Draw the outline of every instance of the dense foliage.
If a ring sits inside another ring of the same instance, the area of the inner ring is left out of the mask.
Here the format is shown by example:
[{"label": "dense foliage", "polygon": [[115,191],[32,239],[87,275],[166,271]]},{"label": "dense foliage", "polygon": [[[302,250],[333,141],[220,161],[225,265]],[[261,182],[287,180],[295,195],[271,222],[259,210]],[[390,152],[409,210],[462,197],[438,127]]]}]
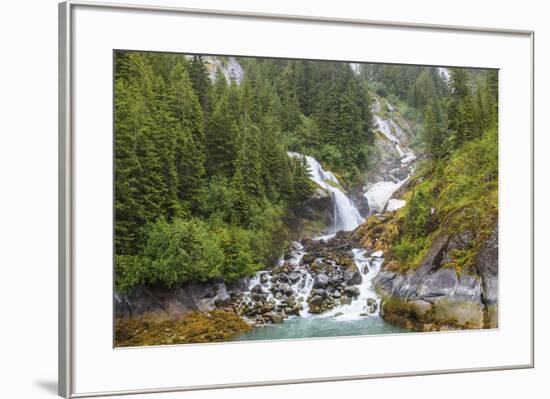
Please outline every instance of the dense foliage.
[{"label": "dense foliage", "polygon": [[[115,56],[115,248],[116,279],[118,290],[128,290],[139,284],[157,284],[172,287],[192,281],[203,281],[220,277],[230,281],[248,275],[259,268],[271,265],[287,245],[289,232],[284,220],[289,210],[309,197],[314,189],[303,160],[287,156],[289,150],[314,155],[351,180],[366,168],[372,141],[370,108],[366,84],[345,63],[244,59],[239,60],[245,71],[243,80],[227,79],[219,68],[198,56],[129,52],[117,52]],[[217,61],[223,64],[227,59],[218,56]]]}]

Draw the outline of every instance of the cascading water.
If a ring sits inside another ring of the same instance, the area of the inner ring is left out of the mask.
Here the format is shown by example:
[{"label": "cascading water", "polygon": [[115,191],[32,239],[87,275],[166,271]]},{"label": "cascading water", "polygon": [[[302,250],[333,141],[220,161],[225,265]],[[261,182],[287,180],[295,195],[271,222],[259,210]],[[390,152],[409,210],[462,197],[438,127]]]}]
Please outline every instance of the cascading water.
[{"label": "cascading water", "polygon": [[329,316],[339,315],[337,317],[341,320],[355,320],[367,316],[377,316],[379,312],[380,299],[373,286],[373,281],[378,273],[383,262],[383,258],[372,258],[368,256],[366,250],[356,248],[352,250],[355,263],[362,276],[362,281],[359,287],[359,296],[349,304],[334,308]]},{"label": "cascading water", "polygon": [[333,232],[342,231],[350,231],[354,229],[363,222],[363,219],[351,200],[342,190],[339,182],[335,175],[329,171],[325,171],[317,160],[310,156],[306,156],[293,152],[289,152],[289,156],[294,157],[304,157],[306,161],[310,175],[311,180],[324,189],[330,192],[333,200],[334,208],[334,218],[333,225],[330,230]]}]

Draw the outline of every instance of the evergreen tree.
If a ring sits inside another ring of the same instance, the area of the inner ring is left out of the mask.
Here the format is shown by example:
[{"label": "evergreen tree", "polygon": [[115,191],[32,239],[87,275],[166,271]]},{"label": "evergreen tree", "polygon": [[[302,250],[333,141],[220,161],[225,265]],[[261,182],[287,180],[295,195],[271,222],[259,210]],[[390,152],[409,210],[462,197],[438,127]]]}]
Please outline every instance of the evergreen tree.
[{"label": "evergreen tree", "polygon": [[208,72],[203,59],[201,56],[194,56],[189,66],[189,78],[192,86],[196,93],[203,112],[203,115],[206,120],[210,110],[209,98],[211,85]]},{"label": "evergreen tree", "polygon": [[196,94],[192,87],[186,70],[179,63],[175,68],[171,84],[168,93],[168,108],[175,120],[174,126],[176,141],[175,162],[179,177],[178,190],[178,197],[186,209],[194,213],[200,212],[204,187],[205,170],[204,166],[205,160],[205,146],[203,113]]},{"label": "evergreen tree", "polygon": [[238,127],[237,120],[233,120],[231,115],[228,94],[225,92],[221,92],[208,122],[208,126],[206,132],[206,148],[207,152],[206,163],[206,169],[209,176],[220,175],[230,177],[234,175],[234,165],[236,158],[236,144],[238,132]]}]

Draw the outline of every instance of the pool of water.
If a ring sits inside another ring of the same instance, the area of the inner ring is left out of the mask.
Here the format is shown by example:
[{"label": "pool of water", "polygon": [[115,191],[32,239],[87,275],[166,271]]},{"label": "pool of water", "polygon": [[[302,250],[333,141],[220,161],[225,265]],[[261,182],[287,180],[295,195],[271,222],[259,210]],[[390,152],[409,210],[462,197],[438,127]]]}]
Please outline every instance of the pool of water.
[{"label": "pool of water", "polygon": [[251,331],[234,337],[234,341],[267,340],[323,337],[356,336],[378,334],[401,333],[406,333],[411,331],[390,324],[386,322],[379,316],[369,316],[353,320],[338,320],[338,317],[315,316],[308,317],[296,317],[290,318],[279,324],[272,324],[255,328]]}]

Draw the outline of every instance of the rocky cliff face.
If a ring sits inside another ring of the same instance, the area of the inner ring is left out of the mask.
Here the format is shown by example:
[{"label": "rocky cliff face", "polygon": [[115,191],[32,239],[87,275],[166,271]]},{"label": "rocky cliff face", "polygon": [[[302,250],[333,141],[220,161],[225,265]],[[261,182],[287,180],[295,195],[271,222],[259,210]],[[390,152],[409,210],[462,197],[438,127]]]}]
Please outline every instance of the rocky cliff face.
[{"label": "rocky cliff face", "polygon": [[141,286],[126,294],[115,293],[115,318],[124,318],[148,315],[153,315],[157,318],[178,319],[183,316],[194,311],[207,312],[217,309],[223,309],[230,308],[234,297],[248,288],[248,280],[244,279],[231,285],[223,282],[193,283],[180,288],[149,287]]},{"label": "rocky cliff face", "polygon": [[498,292],[498,230],[496,227],[490,237],[483,243],[475,258],[475,267],[465,271],[459,270],[450,260],[449,252],[467,247],[474,236],[468,232],[454,235],[442,233],[434,240],[428,252],[417,269],[403,273],[391,270],[391,263],[379,273],[375,280],[375,287],[383,297],[381,309],[382,316],[390,322],[420,331],[471,328],[497,328]]},{"label": "rocky cliff face", "polygon": [[328,191],[318,187],[315,191],[312,196],[303,202],[293,210],[294,217],[289,221],[294,238],[298,240],[305,236],[314,236],[326,231],[328,227],[334,223],[334,206],[333,199]]}]

